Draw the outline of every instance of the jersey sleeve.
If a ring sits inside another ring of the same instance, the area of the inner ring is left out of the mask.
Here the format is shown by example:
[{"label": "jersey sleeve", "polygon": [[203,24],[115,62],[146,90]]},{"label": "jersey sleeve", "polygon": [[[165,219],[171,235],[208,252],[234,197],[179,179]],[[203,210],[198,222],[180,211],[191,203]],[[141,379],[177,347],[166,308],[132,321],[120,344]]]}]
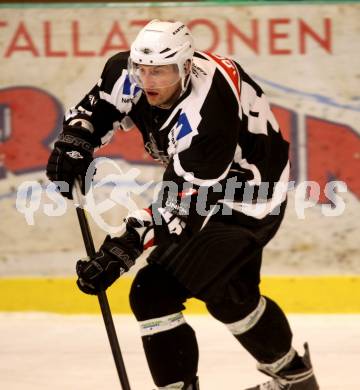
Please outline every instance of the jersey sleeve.
[{"label": "jersey sleeve", "polygon": [[94,146],[100,147],[108,143],[117,129],[122,128],[126,130],[130,118],[126,115],[130,112],[133,105],[140,97],[140,89],[130,82],[127,70],[127,62],[128,52],[123,53],[119,53],[108,60],[97,83],[83,98],[80,102],[66,112],[64,120],[64,125],[74,126],[72,125],[80,126],[87,129],[91,132]]},{"label": "jersey sleeve", "polygon": [[238,137],[238,128],[239,122],[234,119],[238,117],[239,106],[232,91],[225,91],[217,86],[216,79],[222,75],[214,75],[214,81],[198,113],[191,112],[191,108],[180,114],[173,135],[176,139],[176,146],[173,150],[170,161],[163,175],[163,184],[169,187],[162,193],[164,205],[174,213],[186,216],[187,228],[195,232],[200,229],[206,217],[216,205],[217,201],[223,197],[224,189],[224,183],[229,173],[236,148]]},{"label": "jersey sleeve", "polygon": [[273,195],[274,185],[281,181],[287,181],[289,173],[289,144],[282,136],[278,123],[271,109],[268,99],[263,91],[239,66],[239,70],[241,74],[241,124],[239,134],[239,140],[236,151],[232,168],[232,172],[239,180],[245,184],[244,190],[249,189],[248,194],[242,194],[241,198],[252,196],[254,198],[270,199]]}]

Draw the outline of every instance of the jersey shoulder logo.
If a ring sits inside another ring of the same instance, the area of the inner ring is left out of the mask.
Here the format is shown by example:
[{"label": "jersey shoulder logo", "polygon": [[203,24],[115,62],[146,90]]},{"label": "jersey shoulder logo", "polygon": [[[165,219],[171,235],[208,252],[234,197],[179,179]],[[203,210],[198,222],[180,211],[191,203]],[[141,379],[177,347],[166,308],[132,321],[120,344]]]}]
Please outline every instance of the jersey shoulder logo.
[{"label": "jersey shoulder logo", "polygon": [[[130,80],[129,75],[126,75],[123,86],[123,95],[132,95],[132,93],[131,89],[132,85]],[[135,86],[133,92],[134,97],[141,89],[136,85]]]},{"label": "jersey shoulder logo", "polygon": [[238,99],[240,99],[240,76],[237,68],[235,64],[231,59],[216,54],[205,52],[207,53],[202,53],[206,57],[211,60],[212,60],[217,64],[219,69],[229,83],[235,94]]},{"label": "jersey shoulder logo", "polygon": [[176,125],[176,129],[180,129],[177,135],[176,140],[179,140],[187,135],[192,132],[192,129],[188,119],[185,113],[181,113],[178,120]]},{"label": "jersey shoulder logo", "polygon": [[[180,113],[176,122],[172,127],[168,134],[168,138],[169,142],[168,147],[168,154],[171,156],[185,148],[190,144],[192,136],[196,134],[191,125],[186,114],[179,109]],[[190,134],[188,138],[187,136]]]}]

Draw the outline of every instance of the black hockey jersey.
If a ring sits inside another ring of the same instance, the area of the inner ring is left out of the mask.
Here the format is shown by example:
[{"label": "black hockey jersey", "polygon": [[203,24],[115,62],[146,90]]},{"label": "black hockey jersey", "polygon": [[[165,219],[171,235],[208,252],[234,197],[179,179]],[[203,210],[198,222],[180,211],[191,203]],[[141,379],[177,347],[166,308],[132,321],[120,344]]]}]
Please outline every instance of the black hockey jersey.
[{"label": "black hockey jersey", "polygon": [[121,127],[124,131],[136,125],[143,137],[144,146],[154,159],[162,161],[165,165],[164,180],[177,183],[180,193],[184,184],[196,189],[211,188],[213,202],[224,203],[236,210],[256,218],[262,218],[276,208],[285,198],[289,174],[288,143],[283,139],[277,122],[262,90],[244,71],[235,61],[209,53],[197,51],[194,56],[189,87],[171,109],[163,109],[151,106],[140,88],[130,80],[127,69],[129,52],[118,53],[107,61],[99,81],[80,103],[66,113],[65,122],[70,125],[75,120],[81,119],[83,123],[92,133],[94,146],[100,147],[108,142],[115,130]]}]

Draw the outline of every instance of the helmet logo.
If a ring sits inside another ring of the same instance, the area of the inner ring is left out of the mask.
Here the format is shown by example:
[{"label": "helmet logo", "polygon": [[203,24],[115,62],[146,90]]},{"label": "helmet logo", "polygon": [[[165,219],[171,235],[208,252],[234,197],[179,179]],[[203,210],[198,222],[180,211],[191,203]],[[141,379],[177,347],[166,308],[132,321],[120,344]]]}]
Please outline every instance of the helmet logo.
[{"label": "helmet logo", "polygon": [[184,24],[180,26],[174,31],[173,32],[172,34],[175,35],[184,28],[185,28],[185,25]]},{"label": "helmet logo", "polygon": [[144,48],[140,50],[145,54],[149,54],[153,51],[152,50],[148,48]]}]

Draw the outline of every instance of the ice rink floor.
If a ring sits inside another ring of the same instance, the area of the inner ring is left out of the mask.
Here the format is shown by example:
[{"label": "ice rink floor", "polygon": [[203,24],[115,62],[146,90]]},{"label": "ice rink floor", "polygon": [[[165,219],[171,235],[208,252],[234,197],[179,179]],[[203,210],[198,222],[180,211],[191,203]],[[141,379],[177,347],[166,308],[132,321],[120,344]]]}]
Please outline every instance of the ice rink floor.
[{"label": "ice rink floor", "polygon": [[[76,316],[39,313],[0,313],[0,389],[9,390],[85,390],[120,389],[120,387],[101,316]],[[294,332],[294,346],[302,351],[302,344],[305,340],[310,343],[311,353],[318,379],[322,390],[360,390],[360,376],[357,371],[360,367],[360,315],[290,315],[289,319]],[[267,378],[256,371],[253,360],[219,322],[205,315],[201,316],[187,316],[187,321],[191,324],[197,333],[200,350],[200,362],[199,371],[201,390],[242,390]],[[132,390],[151,390],[155,388],[150,377],[142,351],[137,323],[132,316],[116,315],[114,319]]]}]

